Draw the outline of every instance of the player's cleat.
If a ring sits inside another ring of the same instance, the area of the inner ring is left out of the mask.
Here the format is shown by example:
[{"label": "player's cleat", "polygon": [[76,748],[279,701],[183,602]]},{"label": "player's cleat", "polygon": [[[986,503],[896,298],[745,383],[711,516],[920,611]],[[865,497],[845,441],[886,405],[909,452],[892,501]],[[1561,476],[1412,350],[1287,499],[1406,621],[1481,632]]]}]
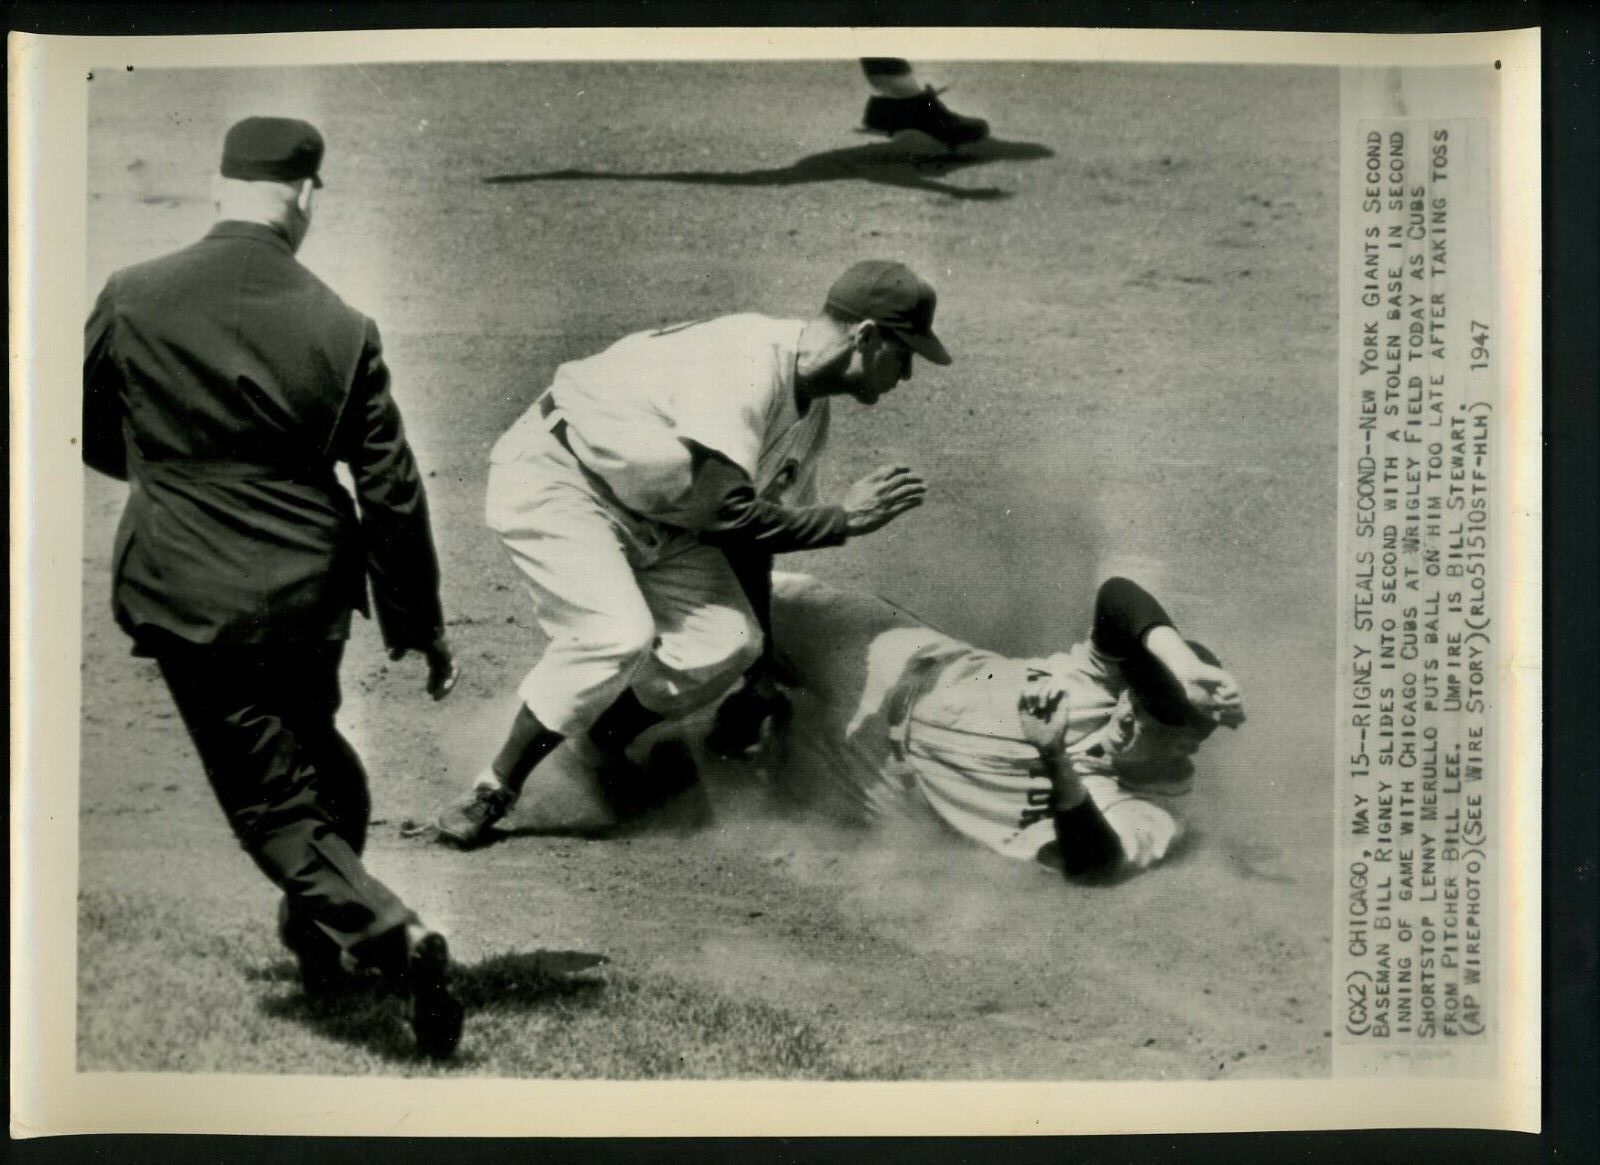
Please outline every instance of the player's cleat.
[{"label": "player's cleat", "polygon": [[760,686],[748,684],[728,697],[718,709],[706,740],[706,748],[720,759],[732,759],[747,755],[761,743],[766,725],[770,722],[775,730],[780,730],[793,713],[788,696],[769,684]]},{"label": "player's cleat", "polygon": [[983,140],[989,133],[988,123],[982,119],[957,114],[948,109],[938,97],[938,92],[929,85],[920,96],[901,98],[874,96],[868,100],[863,117],[865,129],[891,136],[905,130],[917,130],[933,138],[949,149]]},{"label": "player's cleat", "polygon": [[281,899],[278,911],[278,934],[281,943],[295,956],[304,993],[312,1002],[325,1002],[336,997],[354,981],[343,967],[340,947],[313,924],[290,913],[287,899]]},{"label": "player's cleat", "polygon": [[691,751],[685,743],[675,740],[665,740],[654,745],[647,756],[644,768],[657,789],[661,791],[660,807],[652,812],[651,821],[657,827],[688,834],[708,827],[715,821],[710,798]]},{"label": "player's cleat", "polygon": [[692,754],[686,745],[678,741],[669,740],[657,743],[651,750],[644,765],[636,764],[623,757],[609,757],[600,767],[597,774],[600,791],[619,826],[644,825],[692,830],[709,824],[711,819],[710,804]]},{"label": "player's cleat", "polygon": [[411,1025],[418,1051],[432,1059],[445,1059],[453,1054],[460,1041],[464,1020],[464,1007],[452,990],[448,943],[440,933],[419,928],[413,933],[408,933],[407,985],[412,1005]]},{"label": "player's cleat", "polygon": [[500,785],[479,784],[468,797],[441,810],[435,823],[440,841],[463,848],[471,848],[483,843],[492,827],[507,815],[516,799],[514,794]]}]

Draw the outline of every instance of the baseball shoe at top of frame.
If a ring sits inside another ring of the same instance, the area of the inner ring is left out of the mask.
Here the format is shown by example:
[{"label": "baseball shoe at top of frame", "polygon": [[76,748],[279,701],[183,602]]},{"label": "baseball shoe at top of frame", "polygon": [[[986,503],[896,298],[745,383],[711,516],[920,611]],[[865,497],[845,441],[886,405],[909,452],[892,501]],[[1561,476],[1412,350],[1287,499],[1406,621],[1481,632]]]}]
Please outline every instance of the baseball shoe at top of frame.
[{"label": "baseball shoe at top of frame", "polygon": [[902,98],[873,95],[867,102],[863,116],[863,126],[866,130],[890,136],[905,130],[916,130],[933,138],[949,149],[983,140],[990,133],[986,120],[953,113],[939,98],[940,91],[928,85],[920,95]]}]

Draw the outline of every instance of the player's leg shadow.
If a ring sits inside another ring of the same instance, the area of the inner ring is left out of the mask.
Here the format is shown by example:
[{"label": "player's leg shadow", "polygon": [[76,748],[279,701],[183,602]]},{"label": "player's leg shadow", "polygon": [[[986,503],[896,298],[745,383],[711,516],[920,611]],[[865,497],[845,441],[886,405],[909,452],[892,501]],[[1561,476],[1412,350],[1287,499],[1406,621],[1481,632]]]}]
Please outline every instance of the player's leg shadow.
[{"label": "player's leg shadow", "polygon": [[[418,1058],[408,1022],[408,1005],[375,976],[358,979],[330,999],[312,999],[299,988],[299,977],[293,962],[285,960],[248,974],[252,979],[288,986],[288,993],[268,996],[262,1002],[262,1011],[274,1018],[301,1024],[330,1039],[357,1047],[391,1062],[415,1062]],[[591,998],[598,1002],[606,983],[602,969],[610,960],[598,953],[562,950],[505,953],[454,967],[454,989],[466,1008],[469,1034],[475,1013],[538,1010],[562,1001],[569,1006]],[[474,1058],[466,1050],[450,1063],[469,1067]]]},{"label": "player's leg shadow", "polygon": [[957,171],[998,162],[1030,161],[1054,157],[1054,152],[1043,144],[989,139],[947,151],[920,134],[908,133],[890,141],[826,151],[804,157],[787,166],[743,171],[687,170],[647,171],[608,171],[571,168],[551,171],[490,175],[481,180],[486,184],[580,181],[652,182],[733,187],[781,187],[839,181],[863,181],[873,184],[938,193],[960,200],[996,200],[1010,197],[1012,192],[994,186],[967,187],[938,180]]}]

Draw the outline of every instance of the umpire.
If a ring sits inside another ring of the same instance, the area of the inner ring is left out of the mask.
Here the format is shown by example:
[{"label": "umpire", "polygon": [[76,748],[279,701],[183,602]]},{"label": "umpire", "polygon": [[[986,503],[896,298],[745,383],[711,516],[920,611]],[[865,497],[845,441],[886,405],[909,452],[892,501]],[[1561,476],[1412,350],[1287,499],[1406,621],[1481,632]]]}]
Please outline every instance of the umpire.
[{"label": "umpire", "polygon": [[[229,129],[214,189],[219,221],[196,245],[113,274],[87,321],[83,389],[83,457],[87,465],[131,485],[115,544],[113,609],[138,654],[155,658],[231,827],[246,852],[282,891],[279,936],[297,958],[308,995],[326,1000],[344,986],[347,966],[377,970],[412,1001],[411,1024],[419,1050],[435,1058],[451,1055],[460,1039],[463,1011],[451,989],[448,946],[360,861],[370,812],[366,773],[334,722],[340,699],[338,672],[354,608],[368,613],[367,588],[392,659],[416,649],[427,658],[429,694],[439,700],[455,682],[455,665],[443,629],[438,570],[424,489],[393,398],[375,324],[343,302],[294,257],[310,225],[324,147],[319,131],[303,121],[252,116]],[[335,477],[336,462],[348,464],[361,512]]]}]

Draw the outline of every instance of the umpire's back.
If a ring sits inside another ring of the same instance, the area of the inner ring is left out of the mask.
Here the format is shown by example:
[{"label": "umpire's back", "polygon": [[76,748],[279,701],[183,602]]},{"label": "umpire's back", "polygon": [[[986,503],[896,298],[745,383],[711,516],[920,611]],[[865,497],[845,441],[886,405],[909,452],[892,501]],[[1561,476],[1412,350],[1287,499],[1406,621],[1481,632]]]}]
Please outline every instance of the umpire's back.
[{"label": "umpire's back", "polygon": [[[392,647],[427,646],[441,625],[437,567],[422,484],[391,395],[377,328],[296,261],[295,252],[309,225],[322,141],[311,126],[285,119],[247,119],[228,134],[218,195],[220,220],[198,244],[112,275],[87,323],[84,375],[84,460],[92,467],[130,482],[131,491],[114,550],[114,608],[119,624],[144,648],[306,642],[345,639],[352,609],[365,609],[368,576],[386,642]],[[339,461],[348,462],[361,504],[361,517],[334,472]]]},{"label": "umpire's back", "polygon": [[[87,325],[83,383],[83,460],[131,487],[114,549],[113,611],[139,653],[153,656],[236,839],[280,892],[277,936],[297,958],[303,987],[313,1000],[331,1001],[347,987],[346,966],[374,970],[411,999],[411,1025],[421,1052],[449,1056],[461,1037],[463,1008],[450,989],[449,948],[360,859],[371,816],[366,772],[335,722],[341,699],[339,672],[352,609],[365,606],[367,578],[391,658],[419,648],[428,659],[428,691],[439,699],[455,681],[454,658],[445,635],[425,493],[392,396],[376,328],[298,264],[294,255],[309,226],[324,144],[316,128],[296,119],[254,116],[228,130],[216,192],[219,222],[199,244],[113,274],[99,297]],[[361,512],[334,474],[337,462],[348,464]]]},{"label": "umpire's back", "polygon": [[132,444],[146,462],[183,461],[241,462],[289,468],[325,466],[333,455],[334,432],[352,386],[367,323],[295,259],[287,238],[271,227],[251,222],[223,221],[197,243],[177,253],[121,271],[106,286]]}]

